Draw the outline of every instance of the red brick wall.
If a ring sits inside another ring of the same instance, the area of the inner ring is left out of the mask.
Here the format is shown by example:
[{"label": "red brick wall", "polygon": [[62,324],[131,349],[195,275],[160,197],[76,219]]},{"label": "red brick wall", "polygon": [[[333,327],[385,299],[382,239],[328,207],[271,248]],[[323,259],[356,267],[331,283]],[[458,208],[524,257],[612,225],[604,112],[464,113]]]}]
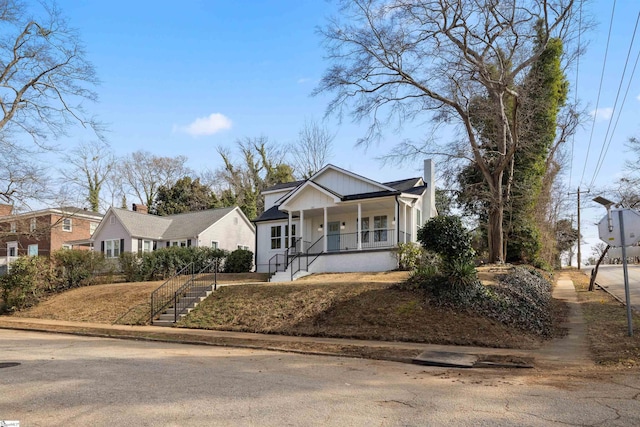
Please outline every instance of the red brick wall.
[{"label": "red brick wall", "polygon": [[[0,257],[6,256],[7,248],[7,242],[18,241],[18,255],[28,255],[28,246],[32,244],[38,244],[38,254],[44,256],[50,255],[52,251],[60,250],[65,242],[73,240],[88,239],[90,236],[90,222],[99,223],[96,221],[91,221],[87,219],[75,217],[71,217],[72,224],[71,231],[63,231],[62,215],[45,214],[36,218],[36,232],[30,232],[31,218],[15,217],[10,220],[0,221]],[[16,222],[16,229],[17,233],[14,234],[9,232],[11,222]],[[78,246],[74,249],[83,249],[88,250],[89,248],[85,246]]]}]

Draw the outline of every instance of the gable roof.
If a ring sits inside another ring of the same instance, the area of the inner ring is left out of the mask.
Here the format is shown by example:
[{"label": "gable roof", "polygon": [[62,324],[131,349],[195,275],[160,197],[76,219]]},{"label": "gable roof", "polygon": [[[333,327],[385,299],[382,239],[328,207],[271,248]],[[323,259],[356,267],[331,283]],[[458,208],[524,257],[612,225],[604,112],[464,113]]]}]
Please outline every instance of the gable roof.
[{"label": "gable roof", "polygon": [[341,168],[331,164],[327,164],[327,165],[310,177],[309,180],[315,180],[327,170],[332,169],[339,172],[363,181],[378,187],[382,190],[388,190],[392,191],[393,188],[381,183],[371,179],[363,176]]},{"label": "gable roof", "polygon": [[[132,237],[146,237],[161,240],[168,240],[196,236],[237,208],[238,207],[230,207],[191,212],[166,216],[159,216],[137,212],[111,207],[109,210],[116,216],[122,225]],[[251,222],[245,220],[251,227]]]},{"label": "gable roof", "polygon": [[422,177],[415,177],[417,178],[412,178],[401,180],[384,183],[385,186],[391,187],[399,191],[405,191],[410,189],[414,187],[422,181]]},{"label": "gable roof", "polygon": [[235,209],[235,207],[222,208],[206,210],[166,216],[171,220],[171,224],[163,235],[164,239],[175,239],[190,236],[195,236],[206,229],[213,224],[217,222],[229,213]]}]

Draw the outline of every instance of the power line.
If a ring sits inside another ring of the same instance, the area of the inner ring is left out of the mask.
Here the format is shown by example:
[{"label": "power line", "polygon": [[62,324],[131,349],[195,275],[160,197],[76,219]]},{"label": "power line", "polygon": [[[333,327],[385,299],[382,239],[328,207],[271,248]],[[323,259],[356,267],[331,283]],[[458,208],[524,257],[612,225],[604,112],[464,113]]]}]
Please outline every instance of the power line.
[{"label": "power line", "polygon": [[[609,133],[612,124],[612,120],[610,120],[605,135],[603,143],[593,176],[589,187],[591,188],[601,168],[609,148],[616,127],[624,105],[633,76],[637,63],[637,59],[629,79],[629,83],[617,116],[614,128],[608,141]],[[617,104],[624,80],[632,49],[634,43],[639,21],[640,21],[640,13],[639,11],[635,25],[625,63],[616,96],[613,108],[612,117],[616,114]]]},{"label": "power line", "polygon": [[604,59],[601,74],[597,97],[596,106],[594,111],[591,131],[586,155],[580,182],[582,184],[588,161],[590,149],[592,143],[595,126],[595,123],[598,110],[601,93],[608,54],[613,22],[614,15],[616,3],[616,0],[614,0],[612,10],[606,46]]}]

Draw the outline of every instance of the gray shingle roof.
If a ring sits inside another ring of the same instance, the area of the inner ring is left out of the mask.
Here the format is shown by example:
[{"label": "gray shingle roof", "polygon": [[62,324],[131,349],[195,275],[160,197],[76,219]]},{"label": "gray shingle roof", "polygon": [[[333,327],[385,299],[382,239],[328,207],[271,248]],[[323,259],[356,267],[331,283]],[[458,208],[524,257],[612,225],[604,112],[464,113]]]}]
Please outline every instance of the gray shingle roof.
[{"label": "gray shingle roof", "polygon": [[413,178],[383,183],[387,186],[395,189],[404,192],[416,186],[416,184],[422,179],[419,177]]},{"label": "gray shingle roof", "polygon": [[162,240],[166,240],[193,237],[197,235],[232,211],[235,207],[213,209],[166,216],[159,216],[130,211],[116,208],[111,208],[122,224],[129,232],[131,236],[140,237],[145,237]]}]

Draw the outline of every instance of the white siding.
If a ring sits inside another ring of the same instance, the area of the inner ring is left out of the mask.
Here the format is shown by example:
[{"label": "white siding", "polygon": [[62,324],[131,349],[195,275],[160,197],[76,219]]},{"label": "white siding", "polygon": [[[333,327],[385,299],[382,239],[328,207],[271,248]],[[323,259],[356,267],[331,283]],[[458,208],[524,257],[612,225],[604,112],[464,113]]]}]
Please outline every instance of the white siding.
[{"label": "white siding", "polygon": [[255,253],[255,239],[254,228],[246,222],[236,208],[214,224],[198,235],[198,241],[192,245],[196,246],[211,247],[211,241],[217,241],[220,249],[231,251],[238,249],[238,245],[247,246],[251,251]]},{"label": "white siding", "polygon": [[291,199],[285,202],[286,208],[291,211],[305,210],[324,207],[335,206],[334,198],[319,190],[309,185],[306,187],[299,193]]},{"label": "white siding", "polygon": [[[102,242],[108,240],[117,240],[124,239],[124,252],[131,252],[134,246],[131,238],[128,232],[122,225],[116,216],[110,211],[103,219],[102,223],[102,228],[93,236],[94,240],[94,250],[100,252],[102,246]],[[115,223],[111,225],[111,216],[115,216]],[[136,242],[135,251],[137,251],[137,240]]]},{"label": "white siding", "polygon": [[[275,221],[258,223],[256,231],[257,235],[258,245],[256,261],[256,272],[269,272],[269,261],[275,254],[284,254],[287,247],[287,237],[291,241],[291,236],[286,236],[284,227],[288,225],[288,220],[284,220],[280,221]],[[282,227],[280,240],[281,242],[281,248],[277,249],[271,249],[271,227],[275,227],[278,226]],[[292,220],[292,225],[295,225],[296,229],[296,238],[300,238],[299,220]],[[308,240],[306,236],[305,234],[305,240]]]},{"label": "white siding", "polygon": [[313,180],[323,186],[332,190],[341,195],[348,195],[366,193],[381,191],[385,189],[381,186],[368,182],[353,176],[348,175],[332,169],[329,169]]},{"label": "white siding", "polygon": [[294,190],[290,189],[286,189],[284,190],[275,192],[267,194],[264,195],[265,206],[264,210],[266,211],[267,210],[274,206],[278,200],[290,192]]}]

